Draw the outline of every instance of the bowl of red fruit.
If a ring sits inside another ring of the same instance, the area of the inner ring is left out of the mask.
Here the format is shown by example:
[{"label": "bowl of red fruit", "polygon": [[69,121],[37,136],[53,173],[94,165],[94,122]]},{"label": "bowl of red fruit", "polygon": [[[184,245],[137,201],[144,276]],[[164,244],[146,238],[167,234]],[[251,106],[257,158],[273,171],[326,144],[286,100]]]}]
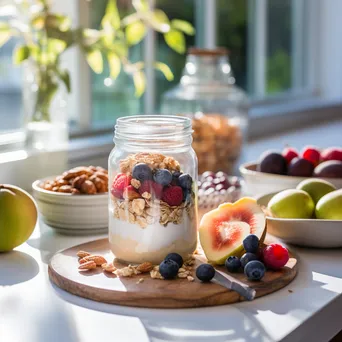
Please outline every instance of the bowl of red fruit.
[{"label": "bowl of red fruit", "polygon": [[240,171],[244,179],[247,193],[255,195],[259,195],[296,187],[300,182],[309,177],[314,177],[324,179],[330,182],[337,188],[342,188],[342,147],[332,147],[325,149],[320,149],[314,146],[306,146],[300,152],[294,148],[286,146],[282,152],[270,150],[266,151],[260,156],[259,161],[242,164],[240,167]]},{"label": "bowl of red fruit", "polygon": [[238,200],[242,195],[242,190],[243,182],[240,177],[233,176],[229,176],[223,172],[217,172],[207,171],[200,175],[199,174],[198,185],[198,197],[199,219],[207,212],[215,208],[220,204],[226,202],[234,202]]}]

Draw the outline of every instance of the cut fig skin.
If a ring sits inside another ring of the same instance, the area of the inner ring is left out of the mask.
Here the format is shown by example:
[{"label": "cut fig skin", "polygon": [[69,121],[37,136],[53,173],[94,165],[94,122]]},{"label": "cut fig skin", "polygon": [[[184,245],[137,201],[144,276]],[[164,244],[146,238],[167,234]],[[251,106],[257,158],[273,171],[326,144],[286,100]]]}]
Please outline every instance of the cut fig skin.
[{"label": "cut fig skin", "polygon": [[259,239],[262,244],[266,234],[266,217],[254,198],[244,197],[234,203],[226,203],[222,204],[217,208],[205,214],[202,218],[199,228],[199,236],[202,247],[209,262],[214,264],[223,265],[228,256],[239,256],[243,254],[244,250],[243,245],[243,241],[246,236],[250,234],[255,234]]}]

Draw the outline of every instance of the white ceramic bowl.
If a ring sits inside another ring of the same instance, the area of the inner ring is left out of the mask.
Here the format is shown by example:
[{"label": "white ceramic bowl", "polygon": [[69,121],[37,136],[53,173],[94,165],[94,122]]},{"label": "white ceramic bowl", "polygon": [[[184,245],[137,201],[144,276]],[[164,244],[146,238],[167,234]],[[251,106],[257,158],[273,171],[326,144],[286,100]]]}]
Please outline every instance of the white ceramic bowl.
[{"label": "white ceramic bowl", "polygon": [[[246,163],[241,165],[239,169],[242,176],[244,178],[246,190],[247,193],[254,196],[260,196],[268,193],[275,192],[286,189],[294,188],[302,181],[309,177],[298,177],[282,175],[260,172],[256,171],[257,163],[255,162],[250,163]],[[333,184],[338,188],[342,188],[342,178],[321,178]]]},{"label": "white ceramic bowl", "polygon": [[[279,238],[285,242],[302,246],[324,248],[331,248],[342,247],[342,220],[331,220],[309,219],[290,219],[274,218],[267,216],[267,232]],[[270,200],[277,192],[258,197],[258,204],[266,207]]]},{"label": "white ceramic bowl", "polygon": [[45,190],[39,186],[46,180],[54,179],[54,177],[50,177],[44,179],[35,181],[32,185],[33,193],[38,205],[39,211],[44,222],[48,225],[62,233],[70,233],[75,232],[76,234],[97,233],[108,230],[108,193],[92,195],[75,195],[64,193],[58,193]]}]

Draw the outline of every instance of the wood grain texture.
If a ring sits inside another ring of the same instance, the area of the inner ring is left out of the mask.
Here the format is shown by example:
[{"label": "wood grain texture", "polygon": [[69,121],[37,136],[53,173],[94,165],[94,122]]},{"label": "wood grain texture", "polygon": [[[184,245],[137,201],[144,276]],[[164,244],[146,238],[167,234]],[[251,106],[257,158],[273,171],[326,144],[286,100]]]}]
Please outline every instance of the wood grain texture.
[{"label": "wood grain texture", "polygon": [[[113,256],[109,249],[108,239],[101,239],[73,247],[59,252],[52,257],[49,267],[49,277],[59,287],[73,294],[86,298],[101,302],[120,305],[139,307],[158,308],[185,308],[221,305],[239,302],[243,300],[237,293],[214,283],[202,283],[196,279],[193,283],[185,279],[167,280],[151,279],[149,273],[129,277],[117,278],[114,274],[103,272],[101,267],[84,272],[78,270],[78,260],[76,253],[80,250],[104,256],[109,261],[113,261]],[[290,283],[296,277],[298,266],[296,257],[292,254],[285,268],[279,271],[268,271],[261,282],[249,282],[243,274],[234,274],[234,277],[254,288],[258,298],[278,290]],[[196,266],[206,261],[203,255],[196,255]],[[218,269],[227,273],[224,267],[217,267]],[[143,283],[136,284],[140,278],[144,279]],[[125,266],[116,262],[116,266]]]}]

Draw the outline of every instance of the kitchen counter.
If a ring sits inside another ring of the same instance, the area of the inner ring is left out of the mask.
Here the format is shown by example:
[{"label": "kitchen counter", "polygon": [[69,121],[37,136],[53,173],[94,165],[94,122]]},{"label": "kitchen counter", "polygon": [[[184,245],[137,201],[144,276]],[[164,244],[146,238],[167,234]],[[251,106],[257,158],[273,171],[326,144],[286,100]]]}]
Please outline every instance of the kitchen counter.
[{"label": "kitchen counter", "polygon": [[131,341],[138,342],[157,341],[257,341],[315,341],[320,342],[327,341],[337,333],[342,327],[340,316],[342,304],[342,250],[319,250],[299,248],[292,248],[300,256],[299,273],[293,282],[283,289],[255,301],[217,307],[167,310],[123,307],[95,302],[74,296],[52,285],[48,278],[47,264],[51,256],[58,250],[105,236],[79,237],[71,237],[55,234],[52,230],[41,223],[27,242],[12,252],[0,255],[0,341],[16,342],[54,342]]},{"label": "kitchen counter", "polygon": [[[12,252],[0,254],[0,341],[17,342],[71,342],[116,341],[120,342],[175,341],[207,342],[240,341],[301,341],[320,342],[327,341],[342,329],[341,313],[342,303],[342,249],[324,250],[297,248],[291,248],[300,258],[298,275],[292,283],[283,289],[254,301],[210,308],[164,310],[123,307],[95,302],[71,295],[51,284],[48,277],[47,266],[50,258],[56,251],[91,240],[104,237],[104,235],[85,237],[63,236],[57,234],[51,229],[40,222],[28,241]],[[342,122],[313,128],[303,131],[253,142],[247,152],[248,160],[255,159],[266,148],[281,148],[285,142],[298,147],[310,143],[322,146],[341,145]]]}]

